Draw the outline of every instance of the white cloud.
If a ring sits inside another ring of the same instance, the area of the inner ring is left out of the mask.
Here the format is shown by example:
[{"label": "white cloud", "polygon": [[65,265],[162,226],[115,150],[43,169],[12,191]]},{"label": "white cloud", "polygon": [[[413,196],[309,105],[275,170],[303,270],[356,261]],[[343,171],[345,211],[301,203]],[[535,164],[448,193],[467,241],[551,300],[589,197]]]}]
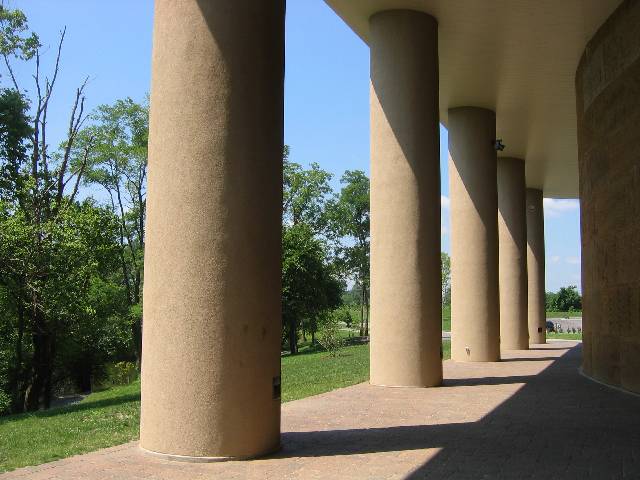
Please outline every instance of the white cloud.
[{"label": "white cloud", "polygon": [[552,263],[557,263],[559,262],[561,257],[556,255],[557,256],[551,256],[550,259]]},{"label": "white cloud", "polygon": [[544,214],[550,217],[558,217],[564,213],[574,211],[579,209],[579,201],[572,199],[562,199],[544,198],[543,201],[544,210]]},{"label": "white cloud", "polygon": [[573,256],[569,256],[565,258],[565,262],[568,264],[575,265],[580,265],[581,262],[579,257]]},{"label": "white cloud", "polygon": [[448,209],[450,205],[450,199],[447,197],[443,195],[441,195],[441,207],[444,209]]},{"label": "white cloud", "polygon": [[441,235],[444,236],[448,234],[448,229],[445,225],[441,226]]}]

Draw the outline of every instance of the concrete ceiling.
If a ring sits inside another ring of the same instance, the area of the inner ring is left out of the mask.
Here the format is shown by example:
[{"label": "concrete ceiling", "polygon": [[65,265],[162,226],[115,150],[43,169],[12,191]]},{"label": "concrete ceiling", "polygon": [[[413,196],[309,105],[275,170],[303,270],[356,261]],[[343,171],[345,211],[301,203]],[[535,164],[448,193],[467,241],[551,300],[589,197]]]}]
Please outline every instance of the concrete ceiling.
[{"label": "concrete ceiling", "polygon": [[577,142],[574,79],[577,66],[587,42],[622,0],[324,0],[366,43],[369,31],[368,18],[378,11],[393,9],[409,9],[423,11],[435,17],[439,24],[440,94],[441,121],[447,126],[447,108],[462,106],[478,106],[495,110],[497,115],[497,133],[507,147],[500,155],[525,158],[528,187],[543,188],[545,197],[578,198]]}]

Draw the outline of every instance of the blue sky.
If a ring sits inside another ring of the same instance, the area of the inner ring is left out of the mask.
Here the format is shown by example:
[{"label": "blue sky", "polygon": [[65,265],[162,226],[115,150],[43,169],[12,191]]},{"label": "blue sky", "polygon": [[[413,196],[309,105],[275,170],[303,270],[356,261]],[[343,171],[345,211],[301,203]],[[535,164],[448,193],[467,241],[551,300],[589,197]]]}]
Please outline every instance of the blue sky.
[{"label": "blue sky", "polygon": [[[340,175],[347,169],[369,170],[369,68],[368,47],[320,0],[289,0],[287,5],[285,107],[285,141],[291,148],[291,159],[302,164],[316,162],[334,174],[334,185],[338,188]],[[28,16],[32,29],[38,32],[44,45],[51,46],[43,61],[43,71],[50,69],[59,32],[66,24],[67,34],[57,92],[50,110],[50,118],[65,119],[60,122],[51,122],[49,134],[52,139],[62,139],[75,88],[88,76],[87,105],[89,109],[128,96],[138,100],[143,100],[149,88],[153,0],[8,0],[8,6],[22,9]],[[579,208],[577,200],[547,200],[545,204],[547,290],[556,290],[561,286],[572,284],[580,286],[580,261]],[[443,208],[443,250],[449,251],[447,151],[447,131],[441,127],[441,161]],[[20,84],[26,87],[32,84],[32,66],[20,66],[17,70]]]}]

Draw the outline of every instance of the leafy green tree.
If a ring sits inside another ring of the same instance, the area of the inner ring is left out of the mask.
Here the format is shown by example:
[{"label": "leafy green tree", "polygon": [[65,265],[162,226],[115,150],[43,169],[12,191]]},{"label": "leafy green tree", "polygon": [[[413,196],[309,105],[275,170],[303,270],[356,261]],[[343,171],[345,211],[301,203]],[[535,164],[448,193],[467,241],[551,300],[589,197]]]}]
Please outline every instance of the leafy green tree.
[{"label": "leafy green tree", "polygon": [[303,223],[310,226],[315,235],[321,235],[325,233],[326,225],[326,216],[325,211],[328,199],[332,191],[329,183],[332,178],[331,174],[321,169],[317,163],[312,163],[309,169],[305,169],[300,165],[289,160],[290,149],[285,145],[283,159],[283,220],[286,225],[296,225]]},{"label": "leafy green tree", "polygon": [[3,57],[5,65],[9,72],[14,87],[16,91],[20,91],[12,69],[10,59],[29,60],[34,57],[41,46],[37,34],[29,31],[27,19],[24,13],[17,9],[10,9],[0,4],[0,53]]},{"label": "leafy green tree", "polygon": [[[284,335],[288,340],[291,352],[297,353],[297,332],[301,331],[304,339],[306,333],[310,333],[314,343],[320,317],[328,304],[339,304],[340,299],[335,301],[333,289],[335,277],[324,240],[328,235],[326,209],[332,190],[329,182],[332,176],[314,163],[307,169],[289,160],[289,147],[285,146],[283,157],[283,246],[283,282],[286,286],[286,293],[283,293],[283,299],[293,301],[288,305],[284,305],[283,323]],[[292,264],[286,262],[295,258],[301,271],[290,270]],[[287,275],[294,273],[299,283],[287,283]],[[304,301],[305,307],[291,307],[296,301]],[[303,242],[297,245],[288,240],[293,237]],[[313,285],[316,295],[308,295],[309,287]],[[304,278],[313,271],[318,278]]]},{"label": "leafy green tree", "polygon": [[556,303],[557,310],[564,312],[578,311],[582,309],[582,299],[575,285],[571,285],[569,286],[560,288],[557,294]]},{"label": "leafy green tree", "polygon": [[72,163],[77,169],[84,168],[84,182],[89,185],[96,184],[102,186],[109,196],[108,207],[118,219],[119,260],[122,280],[125,290],[125,302],[128,307],[136,360],[140,363],[142,346],[142,324],[141,305],[143,274],[143,260],[145,240],[147,160],[148,154],[148,136],[149,116],[148,103],[138,104],[130,98],[116,101],[113,105],[101,105],[91,117],[93,124],[79,133],[77,145],[74,150]]},{"label": "leafy green tree", "polygon": [[327,215],[335,247],[336,264],[342,273],[343,277],[353,279],[361,293],[360,300],[361,311],[360,326],[360,335],[368,335],[369,323],[369,273],[370,251],[370,216],[369,179],[362,170],[345,171],[341,179],[342,189],[331,201],[327,207]]},{"label": "leafy green tree", "polygon": [[[298,331],[301,319],[311,320],[316,326],[319,318],[340,305],[343,286],[340,281],[333,273],[331,267],[326,260],[328,255],[323,242],[314,237],[311,227],[302,223],[297,225],[285,226],[283,232],[282,302],[284,335],[288,340],[289,349],[292,355],[298,353]],[[311,330],[313,336],[316,330]]]},{"label": "leafy green tree", "polygon": [[[42,406],[48,409],[56,379],[54,375],[57,362],[63,360],[67,351],[63,348],[65,338],[82,328],[82,322],[93,307],[88,299],[92,278],[106,278],[114,267],[113,262],[116,258],[115,219],[109,212],[95,207],[89,200],[81,204],[74,203],[61,210],[56,217],[36,224],[23,212],[4,202],[0,203],[0,269],[3,287],[10,288],[20,284],[20,289],[14,290],[16,301],[21,307],[23,325],[19,328],[30,335],[28,340],[22,339],[22,350],[28,344],[31,355],[21,383],[23,390],[16,392],[17,400],[24,399],[27,410],[35,410]],[[85,343],[84,347],[87,352],[97,346],[92,343]]]},{"label": "leafy green tree", "polygon": [[[78,352],[100,351],[97,326],[105,319],[93,316],[92,285],[99,280],[107,282],[112,276],[117,256],[116,219],[109,211],[98,207],[91,201],[77,202],[91,144],[79,146],[78,138],[86,117],[84,110],[84,92],[86,81],[76,90],[69,119],[62,120],[68,126],[65,138],[59,148],[50,148],[48,141],[49,108],[56,86],[65,31],[61,32],[52,73],[44,78],[40,67],[41,47],[36,35],[27,33],[26,19],[21,12],[8,10],[3,7],[0,11],[0,50],[13,85],[12,90],[4,89],[0,94],[0,287],[4,293],[1,300],[7,307],[2,316],[3,325],[12,346],[3,341],[0,352],[9,357],[12,367],[1,387],[11,396],[12,410],[49,408],[54,386]],[[11,60],[36,60],[32,102],[27,101],[27,91],[20,89],[13,74]],[[93,340],[83,340],[83,331],[93,333]],[[83,161],[73,162],[75,156],[81,157]]]},{"label": "leafy green tree", "polygon": [[545,292],[545,307],[547,312],[558,311],[557,302],[557,298],[558,294],[555,292]]},{"label": "leafy green tree", "polygon": [[451,260],[449,255],[445,252],[441,252],[441,271],[442,279],[441,277],[442,287],[442,301],[443,305],[449,305],[451,302]]},{"label": "leafy green tree", "polygon": [[558,292],[546,292],[545,297],[545,303],[547,311],[565,312],[578,311],[582,310],[582,298],[575,285],[571,285],[566,287],[561,287]]}]

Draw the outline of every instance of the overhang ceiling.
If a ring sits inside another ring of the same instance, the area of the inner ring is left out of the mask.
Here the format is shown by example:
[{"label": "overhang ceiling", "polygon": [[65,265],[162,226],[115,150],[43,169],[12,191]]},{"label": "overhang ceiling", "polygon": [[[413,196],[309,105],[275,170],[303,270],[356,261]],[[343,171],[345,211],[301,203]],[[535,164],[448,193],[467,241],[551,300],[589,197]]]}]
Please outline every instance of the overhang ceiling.
[{"label": "overhang ceiling", "polygon": [[460,106],[477,106],[495,110],[497,115],[497,132],[506,147],[501,156],[525,158],[527,186],[543,189],[545,197],[578,198],[577,142],[574,77],[581,56],[587,42],[622,0],[325,0],[328,5],[367,43],[369,32],[368,18],[376,12],[393,9],[411,9],[425,12],[435,17],[439,24],[440,98],[441,122],[447,126],[447,109]]}]

